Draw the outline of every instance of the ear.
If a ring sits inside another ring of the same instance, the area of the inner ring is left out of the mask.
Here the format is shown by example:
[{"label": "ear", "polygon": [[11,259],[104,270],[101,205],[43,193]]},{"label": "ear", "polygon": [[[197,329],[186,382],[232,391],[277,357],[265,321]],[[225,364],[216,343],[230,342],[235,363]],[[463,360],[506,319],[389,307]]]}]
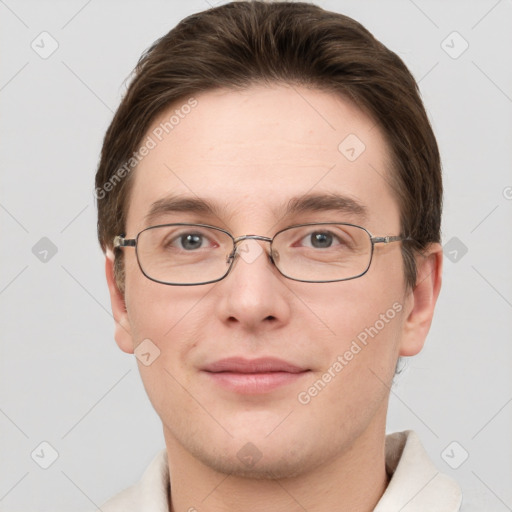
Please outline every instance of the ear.
[{"label": "ear", "polygon": [[115,339],[120,349],[127,353],[134,353],[134,348],[133,341],[131,333],[131,329],[123,293],[119,289],[116,283],[114,275],[114,255],[111,250],[107,250],[106,255],[105,267],[106,277],[110,295],[111,302],[111,306],[115,322]]},{"label": "ear", "polygon": [[406,318],[404,324],[402,340],[400,346],[400,356],[413,356],[421,351],[430,328],[434,312],[435,305],[441,288],[442,276],[443,253],[441,244],[436,243],[430,245],[424,253],[416,257],[417,271],[417,276],[415,288],[409,292]]}]

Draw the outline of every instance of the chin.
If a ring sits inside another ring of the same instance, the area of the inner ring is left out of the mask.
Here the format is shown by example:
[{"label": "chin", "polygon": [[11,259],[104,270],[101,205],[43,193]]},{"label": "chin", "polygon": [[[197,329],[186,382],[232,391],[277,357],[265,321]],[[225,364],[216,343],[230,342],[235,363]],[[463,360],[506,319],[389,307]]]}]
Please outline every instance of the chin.
[{"label": "chin", "polygon": [[296,460],[291,457],[289,459],[285,454],[280,458],[276,457],[277,453],[273,453],[266,457],[252,444],[253,448],[247,449],[247,453],[254,449],[254,457],[252,460],[240,453],[234,456],[223,455],[223,456],[214,455],[209,453],[196,453],[196,458],[200,460],[203,464],[220,473],[235,477],[258,480],[271,480],[292,478],[297,477],[307,472],[311,469],[306,462],[307,458],[302,455],[300,460]]}]

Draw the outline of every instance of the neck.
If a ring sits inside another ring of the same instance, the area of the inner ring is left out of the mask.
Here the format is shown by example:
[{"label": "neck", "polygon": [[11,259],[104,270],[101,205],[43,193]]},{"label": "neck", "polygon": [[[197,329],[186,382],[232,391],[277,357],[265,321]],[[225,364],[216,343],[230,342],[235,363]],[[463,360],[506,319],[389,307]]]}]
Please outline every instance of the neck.
[{"label": "neck", "polygon": [[170,503],[170,512],[226,512],[235,510],[277,512],[325,512],[335,510],[339,512],[369,512],[373,510],[389,483],[385,468],[385,435],[384,426],[377,428],[371,426],[353,442],[348,450],[332,454],[332,458],[313,470],[292,478],[274,479],[253,479],[220,473],[205,465],[193,456],[180,445],[168,430],[164,429],[169,464],[171,492]]}]

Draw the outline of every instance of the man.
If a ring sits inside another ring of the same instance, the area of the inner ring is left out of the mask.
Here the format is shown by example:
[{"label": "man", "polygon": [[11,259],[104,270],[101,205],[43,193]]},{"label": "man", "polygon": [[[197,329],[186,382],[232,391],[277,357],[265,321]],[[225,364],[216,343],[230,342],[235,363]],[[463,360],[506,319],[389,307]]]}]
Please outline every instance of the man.
[{"label": "man", "polygon": [[115,338],[122,351],[137,354],[141,376],[151,402],[162,420],[166,449],[153,461],[140,482],[101,506],[103,511],[282,511],[457,511],[462,500],[458,485],[434,468],[413,431],[384,436],[390,388],[399,356],[415,356],[423,347],[441,285],[442,249],[439,243],[442,189],[438,148],[414,81],[403,62],[354,20],[306,3],[234,2],[188,17],[147,51],[106,135],[96,179],[99,240],[106,254],[106,272],[116,326]]}]

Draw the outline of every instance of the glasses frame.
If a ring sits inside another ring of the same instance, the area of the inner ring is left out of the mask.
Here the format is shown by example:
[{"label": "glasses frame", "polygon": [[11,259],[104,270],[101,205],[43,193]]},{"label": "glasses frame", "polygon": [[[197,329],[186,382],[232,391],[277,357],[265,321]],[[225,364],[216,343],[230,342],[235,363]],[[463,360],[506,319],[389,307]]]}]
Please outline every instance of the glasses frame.
[{"label": "glasses frame", "polygon": [[[212,225],[196,223],[173,223],[161,224],[145,228],[138,233],[135,238],[129,239],[125,238],[125,235],[119,235],[114,237],[113,244],[113,249],[120,249],[126,247],[134,247],[138,265],[143,275],[150,280],[161,284],[173,286],[197,286],[219,282],[225,278],[231,271],[235,263],[238,244],[245,240],[257,240],[270,243],[270,252],[267,254],[271,262],[281,275],[286,278],[295,281],[309,283],[326,283],[346,281],[355,279],[361,277],[368,272],[373,260],[374,250],[375,245],[380,243],[387,244],[395,242],[411,240],[411,238],[402,236],[374,236],[364,227],[354,224],[342,222],[314,222],[289,226],[278,231],[271,238],[258,235],[245,235],[234,238],[231,233],[224,229]],[[368,264],[364,271],[357,275],[347,278],[320,281],[297,279],[289,276],[283,273],[276,264],[272,255],[272,245],[276,236],[285,231],[296,228],[313,225],[338,225],[349,226],[361,229],[368,235],[371,243],[371,250]],[[230,237],[233,243],[233,250],[229,255],[227,259],[228,267],[224,275],[217,279],[198,283],[175,283],[163,281],[153,278],[144,271],[140,262],[138,251],[138,241],[141,234],[149,230],[169,226],[194,226],[213,229],[224,233]]]}]

